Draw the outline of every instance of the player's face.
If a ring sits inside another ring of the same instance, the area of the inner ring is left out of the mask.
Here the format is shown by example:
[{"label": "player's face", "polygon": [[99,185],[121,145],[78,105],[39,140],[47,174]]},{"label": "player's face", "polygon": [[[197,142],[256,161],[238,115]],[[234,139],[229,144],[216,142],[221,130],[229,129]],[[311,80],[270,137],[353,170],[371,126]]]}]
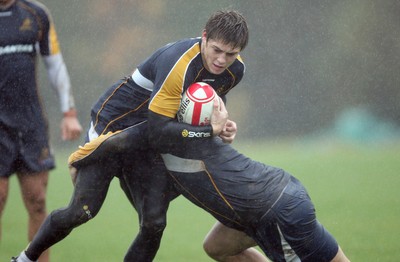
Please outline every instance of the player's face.
[{"label": "player's face", "polygon": [[211,73],[216,74],[220,74],[233,63],[239,54],[241,48],[234,48],[230,45],[225,44],[220,41],[211,39],[206,40],[206,33],[203,31],[201,50],[204,67]]}]

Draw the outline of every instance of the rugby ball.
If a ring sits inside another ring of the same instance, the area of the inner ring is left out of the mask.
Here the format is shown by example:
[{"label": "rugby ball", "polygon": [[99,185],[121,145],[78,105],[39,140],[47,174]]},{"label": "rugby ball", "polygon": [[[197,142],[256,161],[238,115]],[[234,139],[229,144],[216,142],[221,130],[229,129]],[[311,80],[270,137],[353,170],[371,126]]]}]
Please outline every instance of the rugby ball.
[{"label": "rugby ball", "polygon": [[183,94],[181,102],[180,107],[177,114],[178,121],[193,125],[198,126],[210,125],[211,121],[211,116],[213,111],[214,99],[218,97],[214,89],[209,85],[205,83],[201,82],[197,82],[190,85],[187,90]]}]

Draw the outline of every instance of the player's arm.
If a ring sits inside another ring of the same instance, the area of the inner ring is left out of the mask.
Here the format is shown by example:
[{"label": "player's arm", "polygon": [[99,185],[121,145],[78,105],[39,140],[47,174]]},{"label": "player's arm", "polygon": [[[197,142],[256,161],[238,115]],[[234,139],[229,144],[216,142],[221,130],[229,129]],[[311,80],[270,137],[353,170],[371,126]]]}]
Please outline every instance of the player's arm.
[{"label": "player's arm", "polygon": [[39,42],[40,50],[45,66],[51,87],[57,91],[59,99],[61,111],[63,112],[63,118],[61,124],[62,140],[70,140],[78,138],[82,132],[82,128],[78,120],[73,97],[71,91],[71,86],[68,72],[61,53],[54,25],[52,21],[51,16],[48,10],[43,10],[42,16],[43,20],[43,35]]},{"label": "player's arm", "polygon": [[51,55],[42,57],[43,58],[47,72],[49,81],[52,87],[57,91],[60,103],[61,110],[63,113],[63,118],[61,124],[62,140],[72,140],[78,138],[82,132],[82,128],[78,120],[73,97],[71,92],[71,88],[69,76],[64,62],[61,53]]},{"label": "player's arm", "polygon": [[224,127],[228,117],[228,113],[222,101],[219,103],[215,100],[211,124],[206,126],[194,126],[189,124],[177,122],[176,118],[172,118],[150,111],[148,117],[150,143],[163,153],[172,147],[180,146],[187,141],[197,139],[210,139],[211,137],[220,135]]}]

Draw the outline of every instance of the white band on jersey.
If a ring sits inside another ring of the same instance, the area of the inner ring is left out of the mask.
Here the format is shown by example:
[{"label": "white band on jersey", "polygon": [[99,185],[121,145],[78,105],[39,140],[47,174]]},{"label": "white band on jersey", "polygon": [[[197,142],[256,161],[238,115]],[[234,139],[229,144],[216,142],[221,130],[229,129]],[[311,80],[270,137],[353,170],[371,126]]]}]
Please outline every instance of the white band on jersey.
[{"label": "white band on jersey", "polygon": [[161,154],[162,157],[164,161],[164,163],[166,167],[169,171],[187,173],[194,173],[198,172],[205,171],[205,167],[203,161],[200,160],[188,159],[181,158],[170,154]]},{"label": "white band on jersey", "polygon": [[139,71],[137,68],[133,73],[132,76],[133,81],[138,85],[144,89],[148,90],[149,91],[153,91],[154,83],[148,79],[143,76]]}]

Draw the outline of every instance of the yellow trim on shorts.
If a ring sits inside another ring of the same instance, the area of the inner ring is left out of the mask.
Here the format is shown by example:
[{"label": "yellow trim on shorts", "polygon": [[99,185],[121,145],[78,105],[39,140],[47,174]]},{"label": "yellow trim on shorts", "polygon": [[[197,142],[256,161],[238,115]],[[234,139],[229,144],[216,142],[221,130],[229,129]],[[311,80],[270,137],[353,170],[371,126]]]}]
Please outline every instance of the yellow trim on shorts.
[{"label": "yellow trim on shorts", "polygon": [[111,131],[106,134],[101,135],[89,142],[85,143],[85,145],[83,146],[79,146],[78,150],[77,150],[69,156],[68,160],[68,164],[71,165],[74,163],[87,157],[93,152],[105,141],[110,137],[119,133],[123,131],[121,130],[113,132],[111,132]]}]

